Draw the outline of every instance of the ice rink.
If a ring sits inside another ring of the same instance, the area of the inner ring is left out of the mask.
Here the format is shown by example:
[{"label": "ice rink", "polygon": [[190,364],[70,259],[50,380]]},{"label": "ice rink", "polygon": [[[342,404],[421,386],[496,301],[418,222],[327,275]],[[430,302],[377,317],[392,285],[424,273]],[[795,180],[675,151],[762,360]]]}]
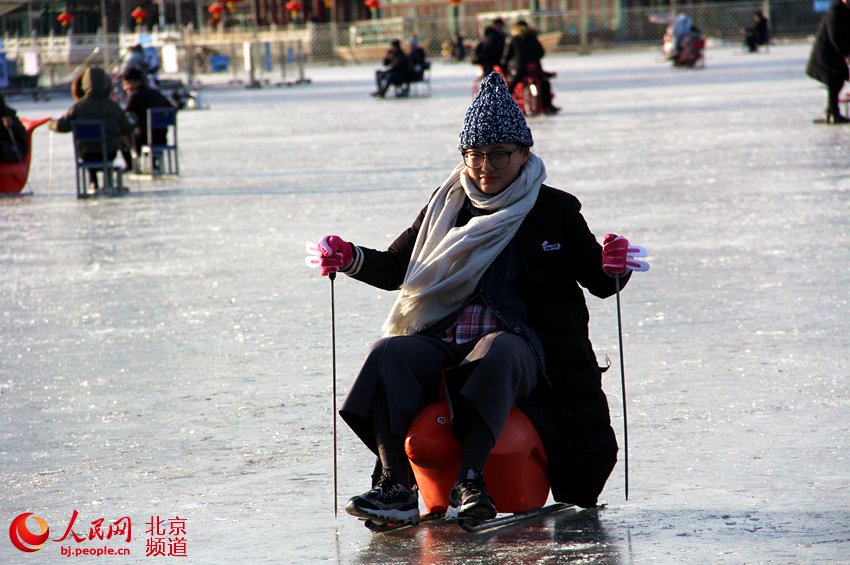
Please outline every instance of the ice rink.
[{"label": "ice rink", "polygon": [[[529,120],[537,153],[546,162],[549,184],[577,195],[593,233],[618,232],[650,250],[651,271],[637,274],[621,296],[628,406],[630,497],[625,501],[623,452],[603,494],[607,508],[563,514],[479,536],[442,523],[376,536],[342,511],[347,498],[368,488],[372,457],[340,420],[338,430],[339,517],[333,511],[331,300],[329,282],[304,265],[304,244],[330,232],[367,247],[386,247],[413,219],[459,158],[456,143],[476,72],[474,66],[434,63],[431,98],[374,100],[373,66],[307,67],[312,84],[252,89],[220,86],[202,91],[210,109],[180,113],[181,178],[156,181],[131,180],[125,198],[75,199],[71,137],[36,130],[29,196],[0,199],[0,562],[347,563],[850,563],[850,305],[850,126],[814,125],[825,104],[825,90],[804,75],[809,44],[772,45],[770,52],[747,56],[738,46],[708,48],[706,69],[687,71],[659,62],[657,48],[546,57],[561,113]],[[341,277],[334,284],[338,400],[342,401],[370,343],[377,339],[393,295]],[[603,380],[622,447],[623,415],[615,301],[590,298],[591,336],[601,363],[607,354],[615,364]],[[50,540],[32,556],[19,552],[5,533],[14,518],[29,511],[50,525]],[[148,531],[151,517],[186,519],[185,557],[146,556],[152,547],[179,554],[178,535]],[[38,103],[17,97],[6,101],[25,117],[58,116],[71,104],[69,96]],[[95,520],[132,519],[133,538],[89,539]],[[67,558],[65,548],[128,548],[131,555]],[[81,543],[67,535],[74,510]]]}]

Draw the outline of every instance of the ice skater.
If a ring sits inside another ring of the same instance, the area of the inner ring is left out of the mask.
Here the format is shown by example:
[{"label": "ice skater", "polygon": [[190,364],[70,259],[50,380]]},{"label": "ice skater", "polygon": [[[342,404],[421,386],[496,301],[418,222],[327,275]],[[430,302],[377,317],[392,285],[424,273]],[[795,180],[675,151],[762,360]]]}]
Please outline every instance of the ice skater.
[{"label": "ice skater", "polygon": [[533,134],[500,75],[493,73],[483,79],[480,90],[467,111],[457,143],[462,161],[452,170],[411,225],[385,251],[355,245],[333,234],[321,239],[309,261],[327,274],[337,271],[378,288],[400,291],[384,324],[384,337],[373,345],[340,410],[341,417],[378,458],[371,489],[348,500],[346,512],[361,518],[415,524],[420,518],[417,492],[404,447],[405,434],[421,407],[438,397],[441,371],[449,388],[453,431],[463,447],[459,474],[449,495],[448,518],[485,520],[495,516],[496,508],[481,474],[510,409],[518,403],[538,408],[532,418],[550,455],[550,477],[554,499],[593,507],[616,461],[617,445],[596,359],[588,335],[589,316],[582,287],[605,299],[630,280],[630,270],[645,267],[631,258],[627,239],[608,233],[600,246],[581,214],[578,198],[544,184],[547,174],[542,158],[531,152]]}]

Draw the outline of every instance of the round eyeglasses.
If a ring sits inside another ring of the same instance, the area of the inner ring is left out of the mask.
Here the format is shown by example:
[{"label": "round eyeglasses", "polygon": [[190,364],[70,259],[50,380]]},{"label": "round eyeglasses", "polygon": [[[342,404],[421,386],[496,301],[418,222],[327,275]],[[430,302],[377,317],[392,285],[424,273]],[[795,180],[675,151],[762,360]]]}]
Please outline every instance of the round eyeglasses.
[{"label": "round eyeglasses", "polygon": [[477,151],[468,151],[462,153],[464,162],[467,167],[474,169],[480,169],[484,164],[485,158],[488,160],[491,166],[497,169],[501,169],[509,166],[511,155],[520,149],[518,148],[511,151],[504,151],[502,150],[485,153]]}]

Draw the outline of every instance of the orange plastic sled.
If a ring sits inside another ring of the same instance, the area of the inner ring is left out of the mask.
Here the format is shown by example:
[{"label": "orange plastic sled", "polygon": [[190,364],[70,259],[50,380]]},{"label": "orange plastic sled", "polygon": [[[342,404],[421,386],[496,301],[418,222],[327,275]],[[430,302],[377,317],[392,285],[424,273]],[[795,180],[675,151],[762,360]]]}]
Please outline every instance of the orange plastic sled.
[{"label": "orange plastic sled", "polygon": [[[484,468],[483,473],[488,492],[493,497],[498,513],[526,512],[542,507],[547,499],[550,487],[547,471],[548,460],[539,435],[530,420],[518,408],[513,408]],[[448,496],[460,467],[461,447],[452,433],[447,402],[438,402],[422,409],[410,427],[405,443],[405,448],[417,482],[426,513],[443,512],[448,508]]]},{"label": "orange plastic sled", "polygon": [[50,120],[50,118],[41,118],[36,120],[32,120],[25,118],[19,118],[26,129],[28,142],[28,150],[22,161],[15,163],[0,163],[0,194],[19,194],[26,184],[30,167],[32,148],[32,133],[36,128]]}]

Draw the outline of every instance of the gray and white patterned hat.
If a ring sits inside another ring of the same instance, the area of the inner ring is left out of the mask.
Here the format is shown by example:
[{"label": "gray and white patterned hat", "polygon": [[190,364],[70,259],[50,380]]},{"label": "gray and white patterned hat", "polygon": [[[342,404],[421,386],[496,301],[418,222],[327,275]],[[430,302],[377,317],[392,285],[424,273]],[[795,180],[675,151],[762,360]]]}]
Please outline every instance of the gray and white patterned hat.
[{"label": "gray and white patterned hat", "polygon": [[504,79],[494,71],[481,81],[479,92],[466,112],[463,129],[460,133],[458,143],[459,150],[500,143],[514,143],[529,147],[533,146],[533,138],[523,113],[510,94]]}]

